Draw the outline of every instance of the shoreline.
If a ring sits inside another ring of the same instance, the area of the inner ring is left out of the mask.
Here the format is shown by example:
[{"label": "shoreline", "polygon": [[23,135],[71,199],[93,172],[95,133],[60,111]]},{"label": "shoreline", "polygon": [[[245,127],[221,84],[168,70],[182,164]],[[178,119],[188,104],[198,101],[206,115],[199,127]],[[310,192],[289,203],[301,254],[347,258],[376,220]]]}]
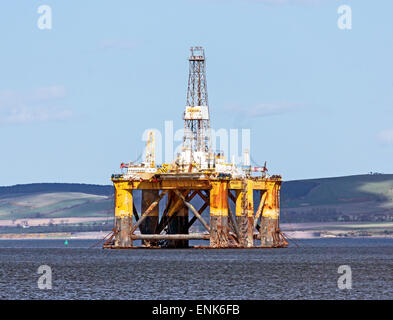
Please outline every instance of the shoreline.
[{"label": "shoreline", "polygon": [[[0,241],[3,240],[102,240],[111,232],[89,232],[67,233],[54,233],[10,234],[4,234],[0,235]],[[393,239],[393,235],[381,235],[377,234],[365,235],[350,235],[346,234],[342,235],[336,235],[332,233],[319,234],[314,231],[284,231],[284,235],[285,235],[290,239],[300,240],[315,239],[329,239],[333,238],[348,239],[361,239],[368,238],[372,239],[391,238]]]},{"label": "shoreline", "polygon": [[[311,222],[307,223],[280,223],[281,232],[290,239],[315,239],[338,238],[393,238],[393,222],[362,222],[358,223],[350,222]],[[98,240],[103,239],[112,231],[106,230],[104,231],[94,231],[46,232],[14,233],[10,232],[0,234],[0,240],[32,240],[43,239],[52,240],[57,239],[61,240],[80,239]],[[89,217],[87,219],[91,220],[96,218]]]},{"label": "shoreline", "polygon": [[66,233],[41,233],[19,234],[0,234],[0,241],[3,240],[99,240],[104,239],[104,237],[108,235],[109,231],[104,231],[102,232],[88,232]]}]

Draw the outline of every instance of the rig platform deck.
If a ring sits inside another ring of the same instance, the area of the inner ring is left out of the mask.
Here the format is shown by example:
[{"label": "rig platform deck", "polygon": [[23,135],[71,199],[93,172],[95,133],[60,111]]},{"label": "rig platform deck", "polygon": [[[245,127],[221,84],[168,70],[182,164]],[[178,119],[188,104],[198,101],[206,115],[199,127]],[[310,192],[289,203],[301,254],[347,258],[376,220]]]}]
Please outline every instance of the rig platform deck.
[{"label": "rig platform deck", "polygon": [[[113,178],[115,189],[115,230],[112,237],[105,243],[104,248],[133,248],[133,240],[142,240],[144,247],[161,247],[184,248],[189,247],[189,240],[209,240],[209,247],[214,248],[285,247],[288,243],[281,233],[279,227],[279,195],[281,183],[281,177],[238,179],[219,179],[187,178],[183,173],[182,178],[176,177],[153,179],[153,181],[130,181]],[[133,198],[133,190],[142,190],[141,205],[143,212],[140,216],[136,210]],[[190,228],[198,219],[206,231],[202,233],[189,233]],[[197,209],[189,202],[195,197],[200,197],[204,204]],[[160,218],[158,207],[165,197],[166,201],[163,213]],[[257,208],[254,208],[254,190],[258,191]],[[209,206],[210,210],[209,219],[203,216]],[[230,202],[234,204],[235,212],[232,212]],[[139,227],[140,233],[135,233]],[[191,211],[192,217],[188,217]]]}]

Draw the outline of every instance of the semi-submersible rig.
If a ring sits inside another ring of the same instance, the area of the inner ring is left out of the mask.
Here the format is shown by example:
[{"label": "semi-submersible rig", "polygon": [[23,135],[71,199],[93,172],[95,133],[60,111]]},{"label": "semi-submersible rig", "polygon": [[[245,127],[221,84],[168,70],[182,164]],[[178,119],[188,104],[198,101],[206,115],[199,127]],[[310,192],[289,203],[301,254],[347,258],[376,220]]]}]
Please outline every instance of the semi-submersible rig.
[{"label": "semi-submersible rig", "polygon": [[[184,121],[184,138],[181,152],[172,163],[155,165],[154,132],[149,132],[146,150],[146,160],[141,163],[122,163],[121,168],[126,171],[121,174],[113,174],[112,179],[115,190],[115,226],[110,236],[104,243],[104,248],[136,248],[135,240],[141,240],[142,247],[158,248],[162,247],[189,248],[189,240],[208,240],[210,245],[198,247],[213,248],[287,247],[288,243],[279,228],[279,220],[281,175],[268,176],[266,167],[250,167],[248,150],[243,153],[243,166],[226,162],[222,153],[215,153],[211,151],[210,122],[205,68],[206,62],[203,47],[191,47],[191,54],[189,58],[189,71],[187,101],[183,117]],[[141,190],[141,215],[136,210],[133,194],[137,190]],[[189,232],[191,226],[198,220],[204,228],[204,232]],[[198,196],[203,204],[198,210],[190,201]],[[160,213],[159,204],[165,209]],[[209,207],[210,215],[206,214]]]}]

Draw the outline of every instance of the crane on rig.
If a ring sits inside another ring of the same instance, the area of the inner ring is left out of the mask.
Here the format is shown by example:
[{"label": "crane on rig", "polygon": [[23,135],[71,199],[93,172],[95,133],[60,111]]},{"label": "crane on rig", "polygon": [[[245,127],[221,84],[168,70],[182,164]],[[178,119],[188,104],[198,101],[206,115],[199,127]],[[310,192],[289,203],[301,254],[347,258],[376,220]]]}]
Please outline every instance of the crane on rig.
[{"label": "crane on rig", "polygon": [[146,167],[154,168],[155,166],[155,135],[153,130],[150,130],[148,133],[148,137],[146,147],[146,152],[145,163]]}]

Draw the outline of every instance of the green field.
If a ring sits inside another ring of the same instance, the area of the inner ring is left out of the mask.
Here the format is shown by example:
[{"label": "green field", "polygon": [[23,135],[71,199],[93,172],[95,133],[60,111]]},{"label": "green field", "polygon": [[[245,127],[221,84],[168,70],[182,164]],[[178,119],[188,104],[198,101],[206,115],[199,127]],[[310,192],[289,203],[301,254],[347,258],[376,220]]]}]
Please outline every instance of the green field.
[{"label": "green field", "polygon": [[52,193],[40,193],[34,194],[2,196],[0,199],[0,219],[12,219],[41,218],[76,217],[86,217],[93,216],[95,217],[106,216],[111,212],[113,205],[113,198],[109,196],[94,195],[81,193],[69,192],[56,192]]},{"label": "green field", "polygon": [[287,222],[328,221],[393,221],[393,174],[369,174],[367,175],[360,175],[343,177],[290,181],[283,184],[281,197],[282,215],[282,219]]}]

